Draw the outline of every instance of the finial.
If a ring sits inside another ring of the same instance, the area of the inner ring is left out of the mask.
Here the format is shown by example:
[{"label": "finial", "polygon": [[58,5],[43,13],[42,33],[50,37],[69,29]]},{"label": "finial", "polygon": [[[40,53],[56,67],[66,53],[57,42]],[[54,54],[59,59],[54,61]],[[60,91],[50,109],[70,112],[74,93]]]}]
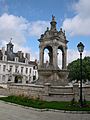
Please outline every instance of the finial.
[{"label": "finial", "polygon": [[62,28],[60,28],[61,33],[62,32]]},{"label": "finial", "polygon": [[52,15],[52,20],[55,21],[55,16]]},{"label": "finial", "polygon": [[11,42],[13,38],[10,38],[10,44]]},{"label": "finial", "polygon": [[52,15],[52,21],[50,22],[51,26],[51,29],[49,30],[56,31],[56,26],[57,22],[55,20],[55,16]]},{"label": "finial", "polygon": [[63,31],[64,33],[65,36],[65,30]]}]

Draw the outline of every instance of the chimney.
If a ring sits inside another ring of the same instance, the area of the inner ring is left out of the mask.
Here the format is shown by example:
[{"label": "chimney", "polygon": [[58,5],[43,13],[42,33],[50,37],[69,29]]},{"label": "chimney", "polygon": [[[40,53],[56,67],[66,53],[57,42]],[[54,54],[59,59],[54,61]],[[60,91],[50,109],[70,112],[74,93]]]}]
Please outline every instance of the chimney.
[{"label": "chimney", "polygon": [[35,63],[37,63],[37,59],[35,59]]},{"label": "chimney", "polygon": [[18,51],[18,56],[21,60],[24,56],[24,53],[21,52],[23,51]]},{"label": "chimney", "polygon": [[5,54],[5,47],[2,47],[2,52],[4,56]]},{"label": "chimney", "polygon": [[27,53],[25,55],[25,59],[26,57],[29,61],[30,59],[30,55],[31,54]]}]

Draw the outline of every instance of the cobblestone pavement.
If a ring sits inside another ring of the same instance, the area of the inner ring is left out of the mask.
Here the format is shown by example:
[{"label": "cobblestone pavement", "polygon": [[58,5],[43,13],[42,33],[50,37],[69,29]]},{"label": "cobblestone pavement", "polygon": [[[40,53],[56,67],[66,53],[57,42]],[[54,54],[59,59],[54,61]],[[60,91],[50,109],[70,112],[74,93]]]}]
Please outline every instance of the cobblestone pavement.
[{"label": "cobblestone pavement", "polygon": [[31,109],[27,109],[23,107],[19,106],[17,106],[5,103],[1,101],[0,102],[0,120],[90,120],[90,114],[79,114],[67,113],[63,113],[59,111],[60,112],[45,111],[42,112],[33,110]]}]

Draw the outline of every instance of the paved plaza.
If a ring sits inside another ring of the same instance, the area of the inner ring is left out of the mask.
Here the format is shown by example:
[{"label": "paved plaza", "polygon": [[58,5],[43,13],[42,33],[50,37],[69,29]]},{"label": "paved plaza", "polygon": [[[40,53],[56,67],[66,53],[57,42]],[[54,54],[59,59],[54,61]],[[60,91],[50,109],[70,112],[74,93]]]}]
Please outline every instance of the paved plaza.
[{"label": "paved plaza", "polygon": [[0,102],[0,120],[90,120],[90,114],[80,114],[66,113],[60,112],[44,111],[42,112],[34,110],[23,108],[25,107],[17,106],[5,103],[1,101]]}]

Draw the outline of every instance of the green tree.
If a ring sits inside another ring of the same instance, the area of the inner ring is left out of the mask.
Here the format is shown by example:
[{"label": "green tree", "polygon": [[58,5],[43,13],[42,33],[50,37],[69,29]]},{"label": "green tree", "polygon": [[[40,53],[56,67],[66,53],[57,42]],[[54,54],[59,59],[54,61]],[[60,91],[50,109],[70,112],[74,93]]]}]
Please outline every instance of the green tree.
[{"label": "green tree", "polygon": [[[69,76],[68,77],[70,81],[74,80],[78,80],[76,81],[80,80],[80,60],[78,59],[68,64],[68,67],[67,67],[70,72],[69,71]],[[82,61],[82,78],[85,82],[87,79],[90,80],[90,57],[85,57]]]}]

